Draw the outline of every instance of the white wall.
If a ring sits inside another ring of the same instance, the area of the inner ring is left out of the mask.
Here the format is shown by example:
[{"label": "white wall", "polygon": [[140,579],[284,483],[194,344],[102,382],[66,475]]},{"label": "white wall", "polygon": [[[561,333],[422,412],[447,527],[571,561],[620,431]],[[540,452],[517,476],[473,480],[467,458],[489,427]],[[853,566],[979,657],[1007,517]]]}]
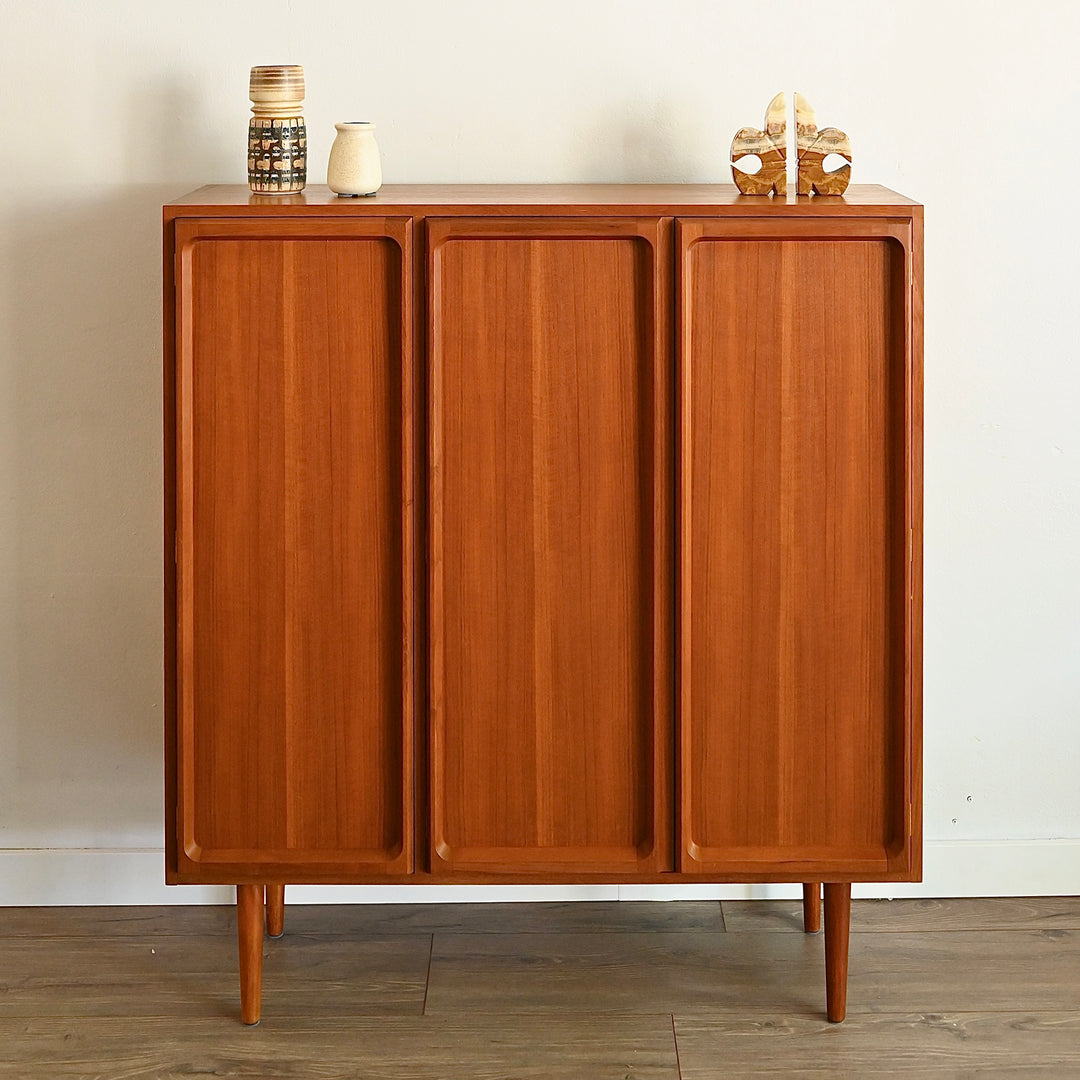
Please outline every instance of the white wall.
[{"label": "white wall", "polygon": [[[728,181],[727,148],[737,127],[756,123],[776,90],[798,88],[816,105],[820,122],[845,128],[855,144],[855,180],[888,184],[926,203],[926,813],[928,893],[1080,891],[1080,310],[1076,55],[1080,16],[1072,0],[1031,4],[914,0],[902,3],[591,0],[397,0],[393,3],[104,0],[0,0],[0,96],[4,149],[0,203],[0,850],[0,903],[161,899],[160,375],[159,204],[205,181],[244,182],[247,70],[253,63],[300,62],[306,67],[312,181],[321,183],[335,119],[376,120],[387,181]],[[174,902],[218,892],[168,892]]]}]

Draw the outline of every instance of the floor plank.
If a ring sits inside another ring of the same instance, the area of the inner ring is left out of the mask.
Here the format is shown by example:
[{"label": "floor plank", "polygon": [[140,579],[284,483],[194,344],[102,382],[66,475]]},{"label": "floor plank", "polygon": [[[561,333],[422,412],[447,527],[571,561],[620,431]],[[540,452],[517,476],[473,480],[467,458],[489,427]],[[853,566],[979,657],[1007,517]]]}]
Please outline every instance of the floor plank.
[{"label": "floor plank", "polygon": [[[762,1012],[818,1015],[824,1006],[822,936],[744,932],[723,934],[585,935],[435,935],[426,1011],[432,1013],[567,1011],[619,1012],[630,1010],[675,1012],[701,1007],[721,1012]],[[1068,1010],[1076,1008],[1080,976],[1080,932],[1050,931],[941,932],[932,934],[852,934],[848,991],[848,1012],[936,1012],[1008,1010]]]},{"label": "floor plank", "polygon": [[[653,932],[658,931],[774,931],[802,932],[800,901],[676,901],[668,902],[596,901],[551,903],[286,905],[287,928],[292,932],[393,934],[455,930],[468,933],[535,933],[589,931]],[[1011,930],[1080,929],[1080,896],[1071,897],[857,900],[852,905],[852,932],[926,932],[944,930]],[[231,906],[0,908],[0,937],[40,937],[86,935],[140,936],[209,935],[235,936],[235,908]]]},{"label": "floor plank", "polygon": [[[857,934],[851,935],[848,1002],[849,1012],[879,1011],[945,1013],[963,1011],[1073,1010],[1077,1007],[1080,988],[1080,932],[1049,929],[1045,931],[990,931],[976,935],[968,932]],[[760,940],[764,935],[748,935]]]},{"label": "floor plank", "polygon": [[[290,905],[286,891],[286,933],[341,934],[391,934],[457,931],[472,933],[510,933],[589,932],[723,931],[724,925],[720,901],[616,901],[462,904],[358,904]],[[0,908],[0,937],[115,936],[236,935],[235,906],[224,906]]]},{"label": "floor plank", "polygon": [[823,955],[820,938],[791,935],[732,935],[716,933],[476,935],[435,934],[426,1009],[430,1015],[469,1015],[483,1013],[579,1013],[670,1012],[702,1005],[724,1011],[742,1012],[748,1007],[773,1011],[809,1013],[824,1007]]},{"label": "floor plank", "polygon": [[234,905],[177,906],[21,907],[0,907],[0,938],[22,937],[119,936],[141,937],[215,934],[236,936],[236,914]]},{"label": "floor plank", "polygon": [[0,1078],[106,1080],[188,1080],[193,1075],[301,1080],[457,1080],[583,1080],[679,1080],[671,1016],[642,1017],[516,1018],[510,1025],[501,1018],[390,1018],[376,1021],[345,1016],[338,1020],[306,1023],[266,1017],[257,1028],[244,1028],[233,1022],[206,1020],[147,1020],[134,1024],[120,1020],[0,1021]]},{"label": "floor plank", "polygon": [[676,1015],[675,1023],[682,1080],[714,1080],[719,1075],[717,1063],[723,1061],[723,1076],[831,1077],[862,1077],[886,1080],[893,1077],[1038,1076],[1059,1078],[1080,1075],[1080,1013],[1015,1013],[957,1013],[937,1015],[855,1015],[839,1026],[820,1020],[778,1016],[748,1019]]},{"label": "floor plank", "polygon": [[[112,937],[53,938],[39,941],[27,938],[0,940],[0,1017],[22,1017],[111,1015],[235,1017],[238,1010],[238,960],[235,939],[211,935],[203,939]],[[422,1008],[431,946],[430,935],[365,938],[294,935],[264,944],[263,1013],[323,1017],[329,1007],[335,1014],[419,1014]]]},{"label": "floor plank", "polygon": [[[852,902],[851,932],[904,932],[1073,929],[1080,929],[1080,896],[1069,897],[858,900]],[[726,928],[730,931],[776,931],[803,932],[801,901],[723,901]]]},{"label": "floor plank", "polygon": [[457,904],[337,905],[286,906],[286,928],[311,933],[410,933],[414,932],[513,933],[635,932],[634,933],[724,931],[722,908],[719,901],[663,902],[590,901],[586,902]]}]

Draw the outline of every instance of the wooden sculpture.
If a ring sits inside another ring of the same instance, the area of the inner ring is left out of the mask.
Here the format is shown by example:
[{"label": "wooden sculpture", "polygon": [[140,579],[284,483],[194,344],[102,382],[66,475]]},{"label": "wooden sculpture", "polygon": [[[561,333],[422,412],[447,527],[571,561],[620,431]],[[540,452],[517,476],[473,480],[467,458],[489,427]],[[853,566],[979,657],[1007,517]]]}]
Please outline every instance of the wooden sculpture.
[{"label": "wooden sculpture", "polygon": [[[786,194],[787,127],[786,122],[786,96],[782,91],[774,97],[767,108],[764,131],[748,127],[739,130],[732,141],[731,154],[732,173],[739,191],[746,195]],[[818,130],[813,106],[797,91],[794,96],[796,149],[798,169],[797,192],[801,195],[842,195],[847,188],[851,177],[851,145],[846,133],[833,127]],[[736,162],[750,155],[758,156],[762,165],[758,173],[748,173],[737,167]],[[846,164],[828,173],[824,168],[824,160],[830,154],[838,154],[847,160]]]},{"label": "wooden sculpture", "polygon": [[[798,174],[797,191],[799,195],[842,195],[847,188],[851,177],[851,145],[846,133],[834,127],[818,130],[813,106],[797,91],[794,96],[798,162]],[[848,163],[833,171],[826,172],[823,164],[826,156],[835,153],[845,158]]]},{"label": "wooden sculpture", "polygon": [[[748,127],[739,130],[732,141],[731,151],[732,173],[740,192],[749,195],[767,195],[775,193],[783,196],[786,192],[786,163],[787,143],[786,116],[787,106],[785,93],[780,92],[772,100],[766,110],[764,131]],[[757,155],[762,163],[757,173],[748,173],[736,167],[734,163],[749,155]]]}]

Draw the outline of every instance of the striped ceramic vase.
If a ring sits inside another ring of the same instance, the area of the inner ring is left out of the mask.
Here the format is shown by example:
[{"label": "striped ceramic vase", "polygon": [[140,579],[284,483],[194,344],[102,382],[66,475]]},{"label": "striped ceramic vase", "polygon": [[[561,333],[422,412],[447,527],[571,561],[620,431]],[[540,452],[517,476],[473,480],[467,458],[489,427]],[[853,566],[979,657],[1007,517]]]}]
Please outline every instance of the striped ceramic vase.
[{"label": "striped ceramic vase", "polygon": [[248,177],[250,190],[263,194],[286,194],[302,191],[306,182],[307,145],[305,120],[302,116],[305,92],[303,69],[300,65],[254,66],[250,74],[250,94],[253,115],[249,124],[248,153]]}]

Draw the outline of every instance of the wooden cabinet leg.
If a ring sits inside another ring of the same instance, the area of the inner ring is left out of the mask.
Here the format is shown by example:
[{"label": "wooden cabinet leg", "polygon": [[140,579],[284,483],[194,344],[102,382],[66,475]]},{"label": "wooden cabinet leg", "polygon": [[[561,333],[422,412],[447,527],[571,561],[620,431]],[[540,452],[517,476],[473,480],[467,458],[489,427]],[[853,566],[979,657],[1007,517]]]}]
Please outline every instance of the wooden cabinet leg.
[{"label": "wooden cabinet leg", "polygon": [[261,1000],[264,890],[262,885],[237,885],[237,910],[240,976],[241,1014],[244,1025],[256,1025],[261,1017]]},{"label": "wooden cabinet leg", "polygon": [[845,1019],[850,928],[851,883],[825,883],[824,888],[825,949],[826,971],[827,1015],[830,1022],[840,1022]]},{"label": "wooden cabinet leg", "polygon": [[818,933],[821,928],[821,892],[822,886],[821,882],[803,883],[803,910],[804,932],[809,933]]},{"label": "wooden cabinet leg", "polygon": [[285,885],[281,884],[268,884],[265,889],[266,917],[266,932],[270,938],[280,938],[284,932],[284,919]]}]

